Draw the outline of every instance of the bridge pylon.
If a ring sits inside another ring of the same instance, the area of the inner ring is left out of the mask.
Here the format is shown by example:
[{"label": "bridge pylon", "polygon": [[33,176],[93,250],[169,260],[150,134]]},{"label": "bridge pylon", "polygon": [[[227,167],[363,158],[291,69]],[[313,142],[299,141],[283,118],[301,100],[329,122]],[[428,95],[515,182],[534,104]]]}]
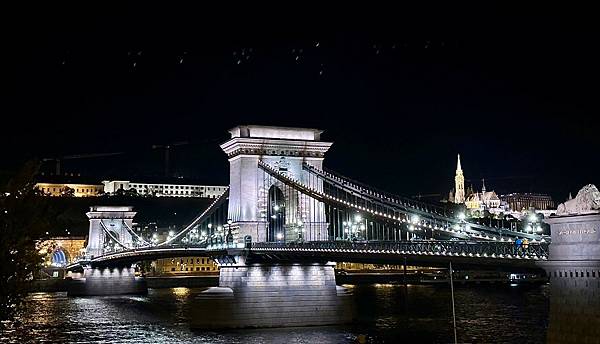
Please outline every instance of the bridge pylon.
[{"label": "bridge pylon", "polygon": [[245,236],[251,236],[253,242],[290,242],[300,239],[308,241],[328,240],[327,224],[324,204],[306,196],[271,177],[259,168],[259,163],[264,163],[293,178],[319,190],[323,189],[322,181],[314,178],[302,168],[302,163],[305,162],[322,169],[323,157],[333,143],[320,141],[321,130],[315,129],[246,125],[242,125],[229,130],[232,138],[221,145],[230,162],[230,191],[228,211],[232,231],[237,242],[242,245]]},{"label": "bridge pylon", "polygon": [[90,258],[96,257],[106,253],[107,245],[112,240],[112,245],[124,246],[126,248],[133,248],[133,238],[130,230],[131,228],[133,219],[136,213],[131,206],[92,206],[86,214],[88,216],[90,223],[89,229],[88,244],[86,248],[86,255]]}]

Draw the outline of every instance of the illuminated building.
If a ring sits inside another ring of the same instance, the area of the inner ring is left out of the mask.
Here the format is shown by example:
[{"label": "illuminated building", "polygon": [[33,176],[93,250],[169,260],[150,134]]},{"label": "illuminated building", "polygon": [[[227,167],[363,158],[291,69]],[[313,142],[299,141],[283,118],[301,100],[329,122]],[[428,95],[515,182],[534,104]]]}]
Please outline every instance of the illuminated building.
[{"label": "illuminated building", "polygon": [[63,267],[68,264],[73,262],[75,258],[82,255],[85,250],[85,237],[53,237],[39,242],[38,245],[39,253],[43,255],[44,263],[42,264],[46,267]]},{"label": "illuminated building", "polygon": [[518,212],[532,208],[536,210],[550,210],[555,208],[554,202],[550,196],[545,194],[523,193],[510,193],[512,194],[502,195],[500,197],[503,201],[507,202],[511,210]]},{"label": "illuminated building", "polygon": [[462,171],[460,159],[460,155],[458,155],[457,160],[457,166],[455,174],[455,184],[454,203],[463,204],[465,201],[464,176]]},{"label": "illuminated building", "polygon": [[448,201],[460,204],[465,204],[466,208],[471,211],[480,210],[488,210],[493,213],[498,213],[507,209],[506,207],[495,192],[496,191],[487,191],[483,180],[482,191],[480,192],[475,192],[472,187],[467,191],[465,190],[463,170],[461,166],[460,155],[458,155],[457,162],[457,166],[455,176],[455,188],[449,192]]},{"label": "illuminated building", "polygon": [[140,182],[124,180],[115,180],[109,181],[107,180],[102,182],[104,185],[104,192],[108,194],[114,194],[121,189],[125,191],[130,190],[134,190],[139,195],[165,196],[172,197],[195,197],[216,198],[226,191],[227,187],[223,186],[202,185],[170,182],[171,183],[155,182]]},{"label": "illuminated building", "polygon": [[482,192],[473,192],[469,194],[465,201],[465,205],[467,209],[472,210],[482,210],[499,209],[501,205],[501,201],[497,194],[493,191],[486,191],[485,182],[483,182],[482,188]]},{"label": "illuminated building", "polygon": [[171,274],[175,275],[203,273],[218,273],[219,267],[217,263],[208,257],[184,257],[180,258],[175,258],[159,259],[153,262],[154,273],[159,275],[164,274]]},{"label": "illuminated building", "polygon": [[[336,270],[351,271],[402,271],[405,267],[402,265],[380,264],[359,263],[347,262],[337,262],[335,268]],[[413,266],[407,266],[407,270],[416,270],[420,268]]]},{"label": "illuminated building", "polygon": [[70,195],[76,197],[90,197],[97,196],[103,193],[104,187],[103,185],[94,184],[72,183],[49,183],[39,182],[35,184],[35,188],[41,191],[44,195],[51,196],[66,196]]}]

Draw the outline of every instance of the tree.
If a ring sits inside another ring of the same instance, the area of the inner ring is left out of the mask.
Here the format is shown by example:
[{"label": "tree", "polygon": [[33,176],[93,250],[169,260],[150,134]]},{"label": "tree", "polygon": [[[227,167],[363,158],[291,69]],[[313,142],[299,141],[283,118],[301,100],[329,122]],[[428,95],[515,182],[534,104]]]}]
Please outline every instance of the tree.
[{"label": "tree", "polygon": [[124,194],[125,196],[132,197],[138,196],[137,190],[133,188],[130,188],[126,190],[125,189]]},{"label": "tree", "polygon": [[11,179],[5,191],[0,196],[0,320],[11,319],[19,310],[30,283],[39,270],[42,258],[39,254],[36,242],[48,229],[48,199],[38,195],[39,191],[33,189],[33,178],[39,169],[40,165],[39,161],[30,161]]}]

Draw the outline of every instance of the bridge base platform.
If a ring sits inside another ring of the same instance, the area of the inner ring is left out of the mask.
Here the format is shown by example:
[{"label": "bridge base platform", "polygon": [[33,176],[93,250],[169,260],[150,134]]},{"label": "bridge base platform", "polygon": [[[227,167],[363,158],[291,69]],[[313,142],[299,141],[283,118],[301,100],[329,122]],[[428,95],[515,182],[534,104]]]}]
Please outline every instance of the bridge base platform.
[{"label": "bridge base platform", "polygon": [[142,295],[148,292],[147,284],[144,278],[135,276],[135,269],[132,267],[122,267],[118,268],[85,268],[83,273],[78,276],[74,276],[72,280],[68,281],[67,286],[67,294],[70,296],[93,296],[114,295],[133,294]]},{"label": "bridge base platform", "polygon": [[600,336],[600,213],[559,216],[545,219],[551,226],[552,242],[548,261],[539,263],[546,271],[550,279],[550,313],[547,339],[547,343],[598,343]]},{"label": "bridge base platform", "polygon": [[331,325],[351,322],[354,314],[352,304],[351,295],[346,288],[336,286],[333,264],[315,263],[277,265],[255,264],[250,265],[238,264],[234,266],[221,266],[220,287],[209,288],[197,298],[198,305],[194,308],[197,316],[190,317],[195,320],[191,327],[202,328],[246,328]]}]

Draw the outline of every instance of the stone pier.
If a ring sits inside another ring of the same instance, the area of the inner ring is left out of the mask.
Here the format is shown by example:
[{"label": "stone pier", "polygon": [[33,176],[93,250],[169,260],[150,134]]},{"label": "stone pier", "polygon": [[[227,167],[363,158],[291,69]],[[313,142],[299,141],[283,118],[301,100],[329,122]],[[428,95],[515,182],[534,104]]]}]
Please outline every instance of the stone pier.
[{"label": "stone pier", "polygon": [[111,295],[134,294],[146,294],[148,289],[144,277],[135,277],[135,268],[131,266],[126,267],[102,268],[97,268],[85,267],[82,273],[72,273],[70,277],[72,278],[67,285],[67,292],[69,296],[94,296]]},{"label": "stone pier", "polygon": [[230,328],[308,326],[329,325],[347,323],[353,319],[351,296],[345,288],[335,286],[334,263],[290,263],[284,264],[262,263],[245,263],[244,257],[236,257],[236,264],[220,266],[220,287],[210,288],[198,297],[197,316],[191,317],[196,320],[191,326],[201,328]]},{"label": "stone pier", "polygon": [[600,336],[600,214],[594,213],[576,215],[567,215],[549,218],[545,221],[551,225],[552,241],[550,248],[549,260],[541,264],[550,278],[550,316],[547,343],[598,343]]}]

